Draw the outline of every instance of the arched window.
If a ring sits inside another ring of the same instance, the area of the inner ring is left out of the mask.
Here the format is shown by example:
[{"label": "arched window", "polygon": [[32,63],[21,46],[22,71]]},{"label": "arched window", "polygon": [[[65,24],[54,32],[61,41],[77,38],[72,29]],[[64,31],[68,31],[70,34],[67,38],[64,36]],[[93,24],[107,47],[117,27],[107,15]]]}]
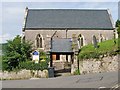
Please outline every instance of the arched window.
[{"label": "arched window", "polygon": [[42,38],[40,38],[40,48],[42,48]]},{"label": "arched window", "polygon": [[84,44],[83,36],[80,34],[78,36],[78,45],[80,49]]},{"label": "arched window", "polygon": [[43,42],[42,37],[39,33],[36,38],[36,47],[39,48],[43,48],[43,44],[42,46]]}]

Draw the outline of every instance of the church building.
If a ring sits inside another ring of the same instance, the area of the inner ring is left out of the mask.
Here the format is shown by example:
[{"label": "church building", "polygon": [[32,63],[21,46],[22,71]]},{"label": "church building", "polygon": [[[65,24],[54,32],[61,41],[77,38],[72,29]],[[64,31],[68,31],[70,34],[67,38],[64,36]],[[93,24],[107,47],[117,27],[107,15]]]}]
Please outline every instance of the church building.
[{"label": "church building", "polygon": [[[114,25],[112,17],[110,11],[107,9],[30,9],[26,8],[25,13],[24,21],[24,25],[22,29],[23,35],[23,39],[26,40],[33,42],[33,48],[36,49],[40,49],[46,52],[52,52],[52,59],[55,60],[59,60],[63,57],[59,55],[63,55],[66,54],[68,55],[66,58],[69,60],[70,57],[68,56],[71,55],[83,46],[93,43],[93,37],[95,36],[97,40],[97,42],[103,42],[101,41],[112,39],[114,35]],[[72,44],[77,44],[78,48],[74,51],[73,48],[74,45]]]}]

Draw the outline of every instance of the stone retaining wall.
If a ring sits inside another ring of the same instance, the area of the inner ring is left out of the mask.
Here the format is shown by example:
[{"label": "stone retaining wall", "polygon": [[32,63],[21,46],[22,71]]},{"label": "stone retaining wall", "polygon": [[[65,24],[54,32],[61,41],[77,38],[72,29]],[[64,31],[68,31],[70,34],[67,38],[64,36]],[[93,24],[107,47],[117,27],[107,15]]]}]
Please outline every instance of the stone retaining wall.
[{"label": "stone retaining wall", "polygon": [[24,70],[26,69],[22,70],[18,72],[12,72],[14,71],[10,72],[6,71],[2,72],[0,72],[0,78],[3,80],[9,80],[20,79],[24,79],[37,78],[47,78],[48,76],[48,70],[42,70],[44,71],[38,70],[40,71],[30,70]]},{"label": "stone retaining wall", "polygon": [[120,55],[116,55],[116,56],[109,57],[111,56],[105,57],[103,58],[98,60],[96,59],[88,59],[81,61],[80,62],[79,69],[80,67],[80,72],[81,74],[92,73],[98,73],[105,72],[116,71],[120,68],[118,68],[118,63],[120,63],[118,56]]}]

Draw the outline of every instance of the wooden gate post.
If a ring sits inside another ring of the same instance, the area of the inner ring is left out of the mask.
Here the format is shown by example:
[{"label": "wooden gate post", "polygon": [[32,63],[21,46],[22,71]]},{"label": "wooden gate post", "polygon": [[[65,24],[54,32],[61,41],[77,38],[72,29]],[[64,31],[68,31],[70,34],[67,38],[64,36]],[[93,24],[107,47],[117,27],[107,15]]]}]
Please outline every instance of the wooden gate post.
[{"label": "wooden gate post", "polygon": [[53,65],[52,57],[52,53],[50,51],[50,67],[54,66]]}]

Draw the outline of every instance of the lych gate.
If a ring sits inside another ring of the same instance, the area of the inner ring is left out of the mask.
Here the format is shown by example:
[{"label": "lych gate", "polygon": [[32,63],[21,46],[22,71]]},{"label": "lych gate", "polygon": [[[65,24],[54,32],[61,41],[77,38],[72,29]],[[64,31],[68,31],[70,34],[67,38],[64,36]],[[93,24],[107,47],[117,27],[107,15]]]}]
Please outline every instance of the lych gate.
[{"label": "lych gate", "polygon": [[72,43],[71,39],[61,38],[63,39],[55,39],[51,41],[52,49],[51,47],[50,56],[51,60],[50,61],[50,67],[54,67],[55,70],[63,70],[68,69],[67,67],[66,69],[67,65],[69,68],[70,69],[72,62],[73,64],[74,59],[73,56],[74,58],[74,53],[72,49]]}]

